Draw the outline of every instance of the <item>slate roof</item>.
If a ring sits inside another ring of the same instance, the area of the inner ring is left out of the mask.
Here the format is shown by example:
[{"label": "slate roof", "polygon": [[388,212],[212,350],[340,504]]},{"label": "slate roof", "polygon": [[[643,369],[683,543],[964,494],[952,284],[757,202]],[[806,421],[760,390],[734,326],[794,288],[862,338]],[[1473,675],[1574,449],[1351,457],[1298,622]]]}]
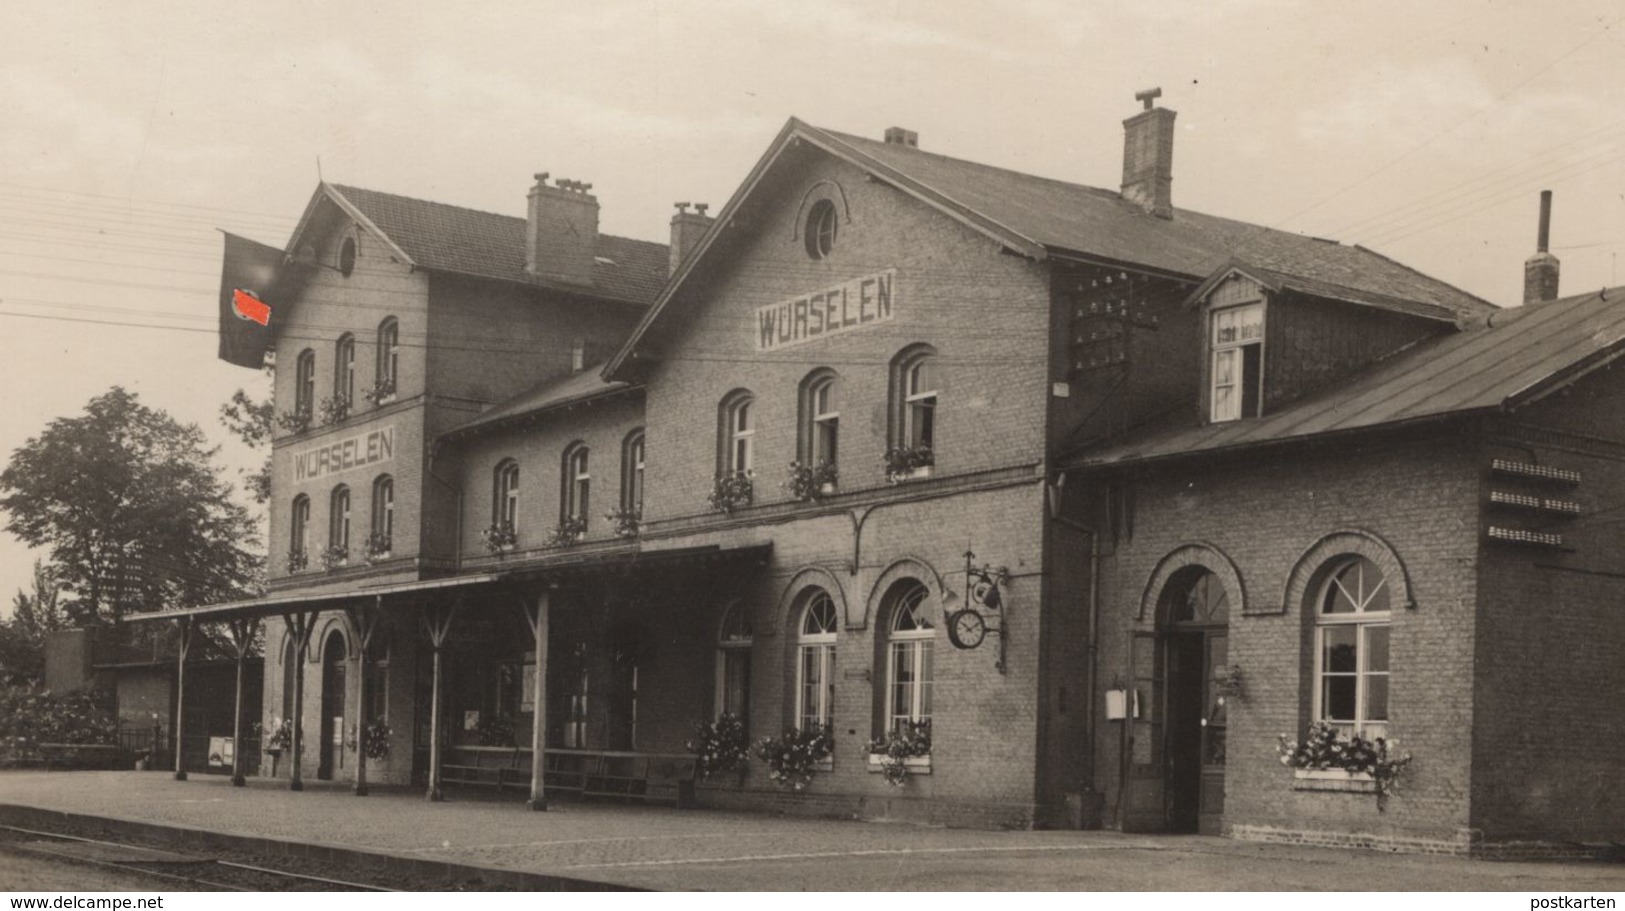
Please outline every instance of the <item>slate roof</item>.
[{"label": "slate roof", "polygon": [[1116,191],[1040,177],[926,152],[910,147],[802,125],[810,131],[903,174],[925,187],[1050,250],[1075,252],[1200,278],[1233,261],[1381,298],[1392,298],[1432,305],[1451,315],[1457,311],[1483,312],[1494,308],[1490,303],[1367,249],[1177,208],[1170,220],[1151,216]]},{"label": "slate roof", "polygon": [[490,408],[471,420],[452,429],[441,435],[442,439],[460,436],[551,409],[582,402],[618,392],[636,389],[635,385],[619,381],[605,381],[599,374],[600,364],[562,377],[555,377]]},{"label": "slate roof", "polygon": [[560,289],[642,304],[653,302],[666,280],[669,266],[667,245],[604,234],[599,235],[594,287],[587,288],[538,277],[525,271],[526,219],[348,186],[328,184],[326,188],[339,195],[363,214],[415,264],[423,268]]},{"label": "slate roof", "polygon": [[1072,467],[1117,465],[1243,448],[1416,421],[1506,409],[1530,402],[1578,377],[1592,367],[1625,352],[1625,287],[1492,313],[1464,331],[1435,338],[1406,349],[1333,388],[1317,393],[1264,417],[1197,426],[1194,413],[1187,413],[1063,460]]}]

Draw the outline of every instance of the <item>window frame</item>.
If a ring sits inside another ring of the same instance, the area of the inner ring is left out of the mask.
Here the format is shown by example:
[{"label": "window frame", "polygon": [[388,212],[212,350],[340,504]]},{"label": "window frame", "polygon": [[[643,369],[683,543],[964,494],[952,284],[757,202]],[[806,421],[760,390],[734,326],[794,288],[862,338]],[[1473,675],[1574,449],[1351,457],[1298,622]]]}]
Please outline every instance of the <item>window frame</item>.
[{"label": "window frame", "polygon": [[803,380],[800,398],[801,414],[798,452],[804,465],[816,465],[822,461],[837,466],[839,457],[840,403],[841,384],[839,375],[831,368],[817,368]]},{"label": "window frame", "polygon": [[[931,345],[919,344],[905,349],[894,358],[892,366],[891,440],[894,447],[936,452],[938,448],[939,423],[938,416],[941,399],[936,350]],[[922,377],[930,383],[930,388],[922,389]],[[929,426],[922,435],[920,426],[922,421]]]},{"label": "window frame", "polygon": [[645,477],[647,442],[645,428],[638,428],[628,433],[624,439],[622,449],[622,476],[621,509],[641,517],[645,494]]},{"label": "window frame", "polygon": [[377,344],[375,368],[375,381],[378,388],[391,387],[399,391],[399,366],[400,332],[398,317],[390,316],[380,322],[377,333]]},{"label": "window frame", "polygon": [[295,380],[295,399],[294,408],[295,412],[310,415],[314,414],[316,383],[316,356],[313,349],[307,348],[302,350],[296,359]]},{"label": "window frame", "polygon": [[[886,597],[890,603],[885,641],[886,669],[882,707],[885,731],[901,735],[908,733],[910,724],[930,723],[932,716],[936,627],[924,614],[930,598],[930,590],[922,581],[910,578],[894,583]],[[909,685],[907,712],[897,712],[900,690]],[[899,629],[904,619],[914,617],[915,627],[907,630]],[[899,677],[905,669],[913,678],[905,684]]]},{"label": "window frame", "polygon": [[392,545],[393,533],[394,503],[393,476],[388,474],[382,474],[374,479],[372,488],[371,530],[373,535],[381,535],[389,538]]},{"label": "window frame", "polygon": [[[1263,415],[1264,385],[1264,358],[1267,312],[1264,302],[1260,300],[1229,305],[1211,309],[1208,314],[1208,387],[1207,391],[1209,420],[1214,423],[1255,418]],[[1257,312],[1257,334],[1220,341],[1219,319],[1232,314],[1238,315],[1237,327],[1245,328],[1248,324],[1244,318],[1244,311]],[[1252,348],[1256,357],[1256,395],[1251,403],[1247,401],[1247,348]],[[1220,358],[1233,360],[1232,382],[1220,385]],[[1234,390],[1228,401],[1234,405],[1220,410],[1220,388]]]},{"label": "window frame", "polygon": [[[794,700],[794,718],[797,729],[808,731],[808,722],[821,726],[831,725],[835,695],[835,672],[839,626],[839,613],[833,597],[822,588],[812,587],[804,597],[802,609],[797,613]],[[818,678],[812,685],[817,686],[818,702],[809,713],[807,704],[809,659],[815,661]],[[813,611],[821,608],[828,609],[829,627],[809,634],[808,627],[813,620]]]},{"label": "window frame", "polygon": [[492,524],[499,528],[508,527],[517,537],[520,482],[519,464],[515,459],[507,458],[498,462],[493,471]]},{"label": "window frame", "polygon": [[338,484],[330,492],[330,507],[328,548],[342,547],[346,553],[350,551],[353,498],[348,484]]},{"label": "window frame", "polygon": [[839,223],[838,212],[832,199],[825,198],[815,201],[808,211],[803,231],[805,249],[809,258],[815,261],[824,261],[830,257],[837,242],[839,233]]},{"label": "window frame", "polygon": [[[1372,611],[1367,608],[1383,589],[1391,587],[1386,573],[1371,558],[1358,554],[1346,554],[1327,562],[1324,578],[1311,605],[1314,612],[1312,691],[1312,719],[1329,723],[1347,735],[1356,735],[1369,739],[1386,736],[1392,720],[1392,640],[1393,618],[1391,590],[1382,596],[1389,610]],[[1327,632],[1353,628],[1355,633],[1353,671],[1334,671],[1326,668]],[[1353,678],[1355,694],[1354,718],[1348,719],[1327,718],[1327,678]],[[1370,718],[1370,681],[1380,677],[1384,682],[1384,719]],[[1369,667],[1375,651],[1371,644],[1372,632],[1380,629],[1388,641],[1383,648],[1384,666],[1379,670]],[[1359,599],[1352,597],[1339,579],[1352,568],[1360,570]],[[1330,612],[1325,609],[1340,587],[1347,602],[1356,610],[1344,612]],[[1377,573],[1378,582],[1367,591],[1364,574],[1368,569]]]},{"label": "window frame", "polygon": [[751,420],[756,398],[747,390],[736,390],[722,400],[719,418],[719,443],[718,476],[749,476],[753,473],[754,461],[755,425]]},{"label": "window frame", "polygon": [[[742,602],[734,601],[725,610],[718,630],[715,665],[714,716],[718,718],[725,713],[732,713],[742,721],[748,734],[749,726],[754,631],[749,610]],[[741,705],[733,705],[735,669],[742,669],[742,683],[739,688]]]},{"label": "window frame", "polygon": [[342,397],[345,402],[353,406],[356,401],[356,340],[352,333],[344,333],[338,340],[335,347],[334,390],[335,397]]},{"label": "window frame", "polygon": [[309,555],[309,527],[311,512],[310,498],[303,493],[293,497],[290,514],[290,532],[289,545],[290,555],[294,554]]},{"label": "window frame", "polygon": [[565,448],[562,460],[562,478],[563,494],[560,499],[560,521],[578,519],[585,524],[590,510],[591,477],[590,462],[590,449],[585,443],[578,441]]}]

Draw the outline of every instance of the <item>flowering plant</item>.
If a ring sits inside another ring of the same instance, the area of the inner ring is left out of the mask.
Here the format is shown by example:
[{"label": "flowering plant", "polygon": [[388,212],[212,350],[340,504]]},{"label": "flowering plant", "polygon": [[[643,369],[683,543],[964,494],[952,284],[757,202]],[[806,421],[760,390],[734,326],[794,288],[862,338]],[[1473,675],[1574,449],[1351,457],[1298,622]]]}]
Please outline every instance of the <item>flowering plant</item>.
[{"label": "flowering plant", "polygon": [[375,563],[388,558],[392,551],[392,536],[382,532],[369,535],[365,545],[364,556],[368,563]]},{"label": "flowering plant", "polygon": [[868,745],[868,753],[880,757],[880,769],[887,783],[900,788],[907,782],[906,758],[928,756],[931,750],[931,721],[927,720],[907,723],[903,730],[891,729],[884,737],[871,740]]},{"label": "flowering plant", "polygon": [[319,411],[323,425],[335,424],[347,419],[351,405],[349,398],[342,393],[336,393],[331,397],[324,398],[319,405]]},{"label": "flowering plant", "polygon": [[514,726],[508,718],[495,715],[483,715],[477,725],[475,729],[481,745],[486,746],[516,746]]},{"label": "flowering plant", "polygon": [[1303,743],[1288,739],[1286,734],[1279,734],[1277,750],[1281,765],[1304,770],[1340,770],[1370,775],[1376,783],[1379,799],[1391,793],[1400,774],[1412,761],[1410,754],[1393,752],[1399,741],[1379,737],[1369,741],[1357,735],[1346,739],[1338,728],[1324,720],[1311,725]]},{"label": "flowering plant", "polygon": [[394,396],[396,389],[394,378],[382,378],[376,382],[374,386],[364,392],[362,397],[375,406],[382,405]]},{"label": "flowering plant", "polygon": [[309,556],[307,551],[303,550],[290,550],[287,555],[286,561],[287,573],[292,574],[307,568],[309,561]]},{"label": "flowering plant", "polygon": [[481,531],[481,535],[484,545],[489,552],[496,553],[513,549],[516,545],[517,535],[512,523],[508,522],[503,522],[489,526]]},{"label": "flowering plant", "polygon": [[780,785],[798,792],[807,789],[819,763],[831,755],[834,743],[829,725],[819,725],[811,729],[786,729],[780,738],[763,738],[757,742],[755,753],[757,757],[768,763],[769,777]]},{"label": "flowering plant", "polygon": [[715,722],[695,722],[693,728],[695,736],[684,744],[687,750],[698,755],[697,770],[701,779],[708,779],[714,774],[727,771],[743,771],[750,755],[750,746],[742,719],[732,713],[722,713]]},{"label": "flowering plant", "polygon": [[796,461],[790,462],[788,479],[780,486],[789,492],[792,498],[799,501],[810,501],[820,496],[826,485],[833,487],[838,479],[837,465],[826,460],[819,460],[815,463],[803,463]]},{"label": "flowering plant", "polygon": [[753,481],[751,472],[747,470],[723,473],[715,478],[713,491],[708,498],[709,505],[715,512],[728,513],[751,504],[753,500]]},{"label": "flowering plant", "polygon": [[281,428],[292,433],[301,433],[310,427],[312,418],[311,412],[308,405],[289,411],[283,411],[277,417],[277,424]]},{"label": "flowering plant", "polygon": [[367,758],[380,761],[387,759],[390,754],[389,738],[393,732],[381,717],[373,722],[362,726],[359,731],[354,723],[350,727],[350,732],[345,745],[349,750],[354,751],[359,747],[363,749]]},{"label": "flowering plant", "polygon": [[263,734],[268,730],[269,734],[264,736],[264,749],[271,752],[281,752],[289,750],[292,745],[293,727],[291,719],[282,719],[274,716],[269,726],[256,725],[256,733]]},{"label": "flowering plant", "polygon": [[320,558],[324,569],[329,570],[337,569],[347,565],[349,552],[347,545],[332,543],[322,551]]},{"label": "flowering plant", "polygon": [[571,545],[578,542],[584,537],[587,530],[587,520],[585,515],[579,516],[567,516],[556,526],[550,530],[544,542],[544,546],[551,547],[559,547]]},{"label": "flowering plant", "polygon": [[934,453],[929,445],[923,444],[917,447],[905,446],[896,446],[887,449],[883,455],[887,480],[891,483],[898,483],[910,477],[916,469],[934,465]]},{"label": "flowering plant", "polygon": [[641,509],[629,508],[616,508],[606,513],[604,518],[612,524],[614,532],[618,537],[628,539],[637,537],[641,530]]}]

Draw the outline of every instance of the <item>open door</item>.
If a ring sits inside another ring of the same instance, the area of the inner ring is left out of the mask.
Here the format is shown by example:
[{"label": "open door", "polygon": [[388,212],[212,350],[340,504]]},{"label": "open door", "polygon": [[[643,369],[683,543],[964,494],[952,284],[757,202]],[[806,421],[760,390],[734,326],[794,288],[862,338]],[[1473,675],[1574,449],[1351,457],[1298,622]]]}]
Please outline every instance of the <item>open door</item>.
[{"label": "open door", "polygon": [[1159,636],[1153,631],[1135,631],[1132,635],[1130,660],[1132,685],[1127,706],[1128,717],[1124,725],[1123,761],[1124,783],[1122,829],[1126,832],[1162,832],[1167,826],[1164,729],[1163,652]]},{"label": "open door", "polygon": [[347,659],[345,643],[342,636],[335,634],[328,637],[323,652],[320,749],[317,777],[322,780],[333,780],[344,765],[345,700]]}]

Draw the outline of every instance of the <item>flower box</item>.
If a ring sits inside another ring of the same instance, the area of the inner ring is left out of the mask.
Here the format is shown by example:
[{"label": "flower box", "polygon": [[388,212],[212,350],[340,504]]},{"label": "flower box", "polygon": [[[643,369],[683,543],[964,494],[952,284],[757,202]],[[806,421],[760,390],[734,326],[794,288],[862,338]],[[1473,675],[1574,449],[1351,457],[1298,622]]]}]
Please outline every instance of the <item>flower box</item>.
[{"label": "flower box", "polygon": [[[908,775],[931,775],[931,755],[909,756],[903,758],[904,767]],[[867,772],[878,774],[882,771],[882,760],[886,757],[882,753],[870,753],[867,757]]]},{"label": "flower box", "polygon": [[1377,793],[1377,783],[1371,774],[1363,772],[1355,772],[1338,769],[1317,770],[1309,769],[1295,769],[1294,774],[1293,790],[1302,791],[1321,791],[1368,794]]}]

